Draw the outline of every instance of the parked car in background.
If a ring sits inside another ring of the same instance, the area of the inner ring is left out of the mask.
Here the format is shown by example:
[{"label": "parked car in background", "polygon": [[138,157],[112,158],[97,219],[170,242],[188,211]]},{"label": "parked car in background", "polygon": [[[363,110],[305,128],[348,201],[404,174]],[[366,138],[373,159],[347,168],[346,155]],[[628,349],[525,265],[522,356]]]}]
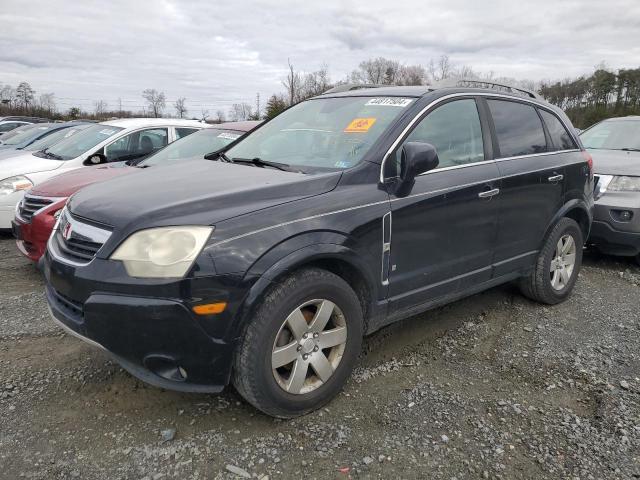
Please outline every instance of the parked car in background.
[{"label": "parked car in background", "polygon": [[0,117],[0,139],[5,134],[10,131],[21,126],[37,123],[49,122],[50,120],[36,117],[14,116],[9,116],[7,117]]},{"label": "parked car in background", "polygon": [[606,254],[635,257],[640,264],[640,116],[623,117],[607,119],[582,132],[580,138],[593,157],[596,182],[595,187],[595,209],[593,226],[589,242]]},{"label": "parked car in background", "polygon": [[46,123],[32,124],[15,129],[0,139],[0,159],[4,158],[2,153],[9,151],[23,150],[39,140],[43,139],[57,132],[64,130],[72,135],[74,131],[69,132],[68,128],[83,124],[78,122],[65,122],[63,123]]},{"label": "parked car in background", "polygon": [[206,127],[204,123],[190,120],[141,118],[143,119],[121,119],[94,124],[75,135],[38,152],[26,152],[22,155],[0,161],[0,230],[10,231],[16,206],[23,197],[26,190],[58,174],[85,166],[138,159],[149,155],[177,139],[188,135]]},{"label": "parked car in background", "polygon": [[44,263],[47,299],[54,319],[69,332],[110,352],[129,372],[154,385],[182,391],[219,392],[231,380],[245,400],[269,415],[291,418],[321,407],[339,392],[357,360],[363,335],[403,318],[508,281],[519,280],[524,295],[543,303],[556,304],[570,296],[581,266],[583,241],[590,229],[593,204],[592,164],[564,113],[527,91],[508,93],[472,88],[390,87],[329,93],[297,104],[217,154],[220,161],[196,161],[151,169],[85,187],[70,198],[49,241]]},{"label": "parked car in background", "polygon": [[74,121],[64,123],[64,128],[58,129],[51,133],[25,146],[18,149],[12,149],[0,150],[0,160],[16,156],[22,155],[26,152],[36,152],[41,151],[49,147],[62,140],[70,137],[95,123],[95,122]]},{"label": "parked car in background", "polygon": [[16,209],[13,231],[19,251],[35,262],[39,261],[44,253],[47,241],[60,212],[66,203],[69,196],[86,186],[118,176],[140,172],[145,168],[169,164],[173,162],[204,158],[206,154],[218,151],[261,123],[256,121],[222,123],[221,124],[206,128],[181,139],[139,162],[122,162],[89,168],[77,169],[57,176],[34,187],[28,191]]}]

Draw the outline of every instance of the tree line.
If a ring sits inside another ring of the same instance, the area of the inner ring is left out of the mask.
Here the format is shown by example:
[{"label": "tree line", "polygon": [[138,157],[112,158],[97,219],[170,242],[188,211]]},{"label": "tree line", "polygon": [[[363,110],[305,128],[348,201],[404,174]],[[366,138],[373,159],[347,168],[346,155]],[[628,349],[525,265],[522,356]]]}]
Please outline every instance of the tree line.
[{"label": "tree line", "polygon": [[102,100],[93,101],[93,109],[89,111],[74,107],[61,111],[57,109],[54,93],[37,93],[28,82],[21,82],[16,87],[0,84],[0,115],[30,115],[62,120],[83,118],[99,120],[137,116],[157,117],[168,116],[197,119],[214,123],[272,118],[290,106],[306,99],[320,94],[335,86],[348,83],[394,85],[430,85],[444,80],[465,78],[509,84],[537,91],[545,99],[563,109],[577,128],[584,128],[608,117],[640,114],[640,68],[612,70],[602,64],[594,68],[593,74],[560,80],[536,82],[496,76],[493,72],[479,72],[468,66],[453,64],[446,54],[425,64],[406,65],[395,60],[381,57],[364,60],[350,73],[337,81],[331,78],[328,65],[320,65],[318,69],[310,72],[296,70],[291,62],[287,63],[287,74],[281,81],[282,90],[269,96],[263,108],[257,93],[255,104],[245,102],[235,103],[227,110],[219,109],[212,113],[206,108],[190,109],[186,97],[180,97],[169,103],[164,92],[153,88],[142,90],[141,97],[145,103],[143,110],[135,112],[123,107],[121,99],[113,106]]}]

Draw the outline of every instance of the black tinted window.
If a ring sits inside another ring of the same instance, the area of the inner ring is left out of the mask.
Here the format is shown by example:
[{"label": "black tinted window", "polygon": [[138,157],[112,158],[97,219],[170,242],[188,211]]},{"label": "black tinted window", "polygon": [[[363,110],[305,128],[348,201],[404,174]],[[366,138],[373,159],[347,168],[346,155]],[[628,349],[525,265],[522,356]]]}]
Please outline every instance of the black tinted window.
[{"label": "black tinted window", "polygon": [[553,150],[567,150],[576,148],[575,144],[568,132],[558,118],[553,114],[544,110],[539,110],[551,138],[553,145]]},{"label": "black tinted window", "polygon": [[543,127],[539,117],[534,107],[520,103],[500,100],[488,100],[489,107],[494,121],[501,157],[507,157],[532,154],[547,151]]}]

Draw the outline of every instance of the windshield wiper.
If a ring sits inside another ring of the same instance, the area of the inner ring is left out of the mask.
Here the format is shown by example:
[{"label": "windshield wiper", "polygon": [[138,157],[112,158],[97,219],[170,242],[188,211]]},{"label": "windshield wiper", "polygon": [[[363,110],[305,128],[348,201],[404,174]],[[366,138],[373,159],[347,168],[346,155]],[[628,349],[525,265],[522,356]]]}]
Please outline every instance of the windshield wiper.
[{"label": "windshield wiper", "polygon": [[230,163],[233,163],[231,159],[226,155],[224,151],[213,151],[215,152],[208,153],[204,155],[204,159],[211,160],[215,160],[222,159],[222,161]]},{"label": "windshield wiper", "polygon": [[302,171],[293,168],[289,165],[284,163],[268,161],[260,159],[258,156],[254,158],[233,158],[230,160],[234,163],[238,163],[251,164],[261,168],[270,167],[275,168],[279,170],[303,173]]},{"label": "windshield wiper", "polygon": [[59,155],[54,154],[50,152],[46,149],[45,149],[41,152],[47,156],[45,157],[52,158],[58,160],[63,160],[63,157]]},{"label": "windshield wiper", "polygon": [[619,150],[626,151],[640,152],[640,148],[622,148]]}]

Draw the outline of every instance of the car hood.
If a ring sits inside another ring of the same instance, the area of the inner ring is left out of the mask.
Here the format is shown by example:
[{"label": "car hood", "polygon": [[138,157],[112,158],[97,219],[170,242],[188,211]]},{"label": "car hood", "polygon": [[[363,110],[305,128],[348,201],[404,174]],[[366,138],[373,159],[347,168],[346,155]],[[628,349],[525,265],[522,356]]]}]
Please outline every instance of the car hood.
[{"label": "car hood", "polygon": [[594,163],[594,173],[606,175],[617,175],[640,176],[640,152],[613,150],[589,149],[591,155]]},{"label": "car hood", "polygon": [[209,160],[195,160],[164,166],[145,169],[137,174],[124,176],[88,186],[72,196],[68,204],[70,210],[73,214],[114,227],[125,232],[163,225],[213,224],[236,216],[331,191],[337,184],[342,172],[334,172],[318,175],[310,175]]},{"label": "car hood", "polygon": [[[0,160],[21,155],[23,155],[28,152],[27,151],[19,149],[14,148],[12,149],[7,148],[5,149],[0,149]],[[27,153],[31,153],[33,152],[29,152]]]},{"label": "car hood", "polygon": [[43,158],[36,156],[31,152],[23,152],[19,155],[15,155],[7,158],[0,158],[0,180],[6,178],[17,175],[25,175],[28,177],[30,173],[54,170],[63,166],[65,162],[53,159]]},{"label": "car hood", "polygon": [[56,176],[50,180],[41,183],[32,188],[31,193],[41,196],[56,197],[67,197],[81,189],[91,184],[126,174],[143,171],[127,165],[123,162],[118,162],[113,164],[82,168],[76,169]]}]

